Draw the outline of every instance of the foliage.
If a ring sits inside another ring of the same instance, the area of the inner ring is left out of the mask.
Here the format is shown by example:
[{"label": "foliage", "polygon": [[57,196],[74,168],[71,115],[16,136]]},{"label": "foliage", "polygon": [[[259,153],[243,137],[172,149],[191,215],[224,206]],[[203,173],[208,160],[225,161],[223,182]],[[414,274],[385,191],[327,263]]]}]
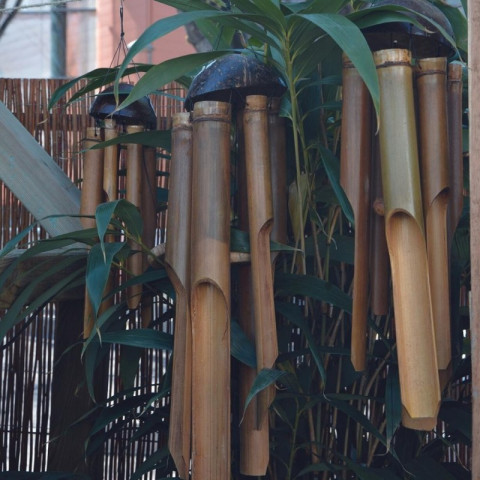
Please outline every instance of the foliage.
[{"label": "foliage", "polygon": [[[419,433],[400,427],[399,382],[392,331],[392,315],[369,318],[371,334],[367,372],[354,372],[349,359],[352,268],[353,261],[352,212],[338,179],[341,67],[341,51],[345,52],[360,72],[377,108],[379,103],[377,78],[370,50],[359,28],[399,20],[413,22],[404,9],[394,5],[366,8],[364,1],[314,0],[298,3],[284,3],[277,0],[235,0],[229,9],[220,10],[200,0],[170,0],[161,2],[184,12],[153,23],[130,49],[122,65],[110,71],[108,80],[103,69],[83,75],[89,82],[79,95],[95,90],[105,82],[115,80],[115,86],[127,73],[133,57],[154,40],[191,21],[201,21],[215,27],[222,50],[189,55],[151,66],[141,66],[145,73],[118,109],[179,79],[184,81],[206,63],[227,53],[233,29],[243,33],[246,44],[243,53],[256,55],[276,68],[288,88],[282,102],[282,113],[288,120],[288,165],[291,188],[304,201],[297,201],[291,212],[290,237],[296,249],[285,252],[278,263],[275,281],[280,356],[275,370],[261,372],[251,394],[274,382],[279,389],[271,409],[271,460],[268,473],[269,479],[350,478],[370,479],[435,478],[459,478],[467,473],[458,465],[444,462],[444,452],[455,443],[470,444],[468,402],[445,399],[439,416],[447,425],[446,431]],[[41,242],[25,252],[26,257],[61,246],[74,248],[80,242],[91,245],[87,267],[58,288],[67,288],[82,282],[84,277],[95,312],[99,312],[110,269],[123,269],[126,257],[135,253],[126,242],[130,238],[141,244],[141,220],[134,207],[122,200],[97,207],[97,231],[75,233]],[[135,396],[127,390],[95,408],[101,412],[93,432],[111,435],[126,422],[138,420],[137,437],[166,427],[167,414],[161,400],[169,393],[170,371],[166,372],[161,385],[153,386],[153,393]],[[172,349],[172,338],[153,329],[125,330],[125,303],[99,314],[94,330],[83,346],[90,391],[101,346],[112,343],[135,347]],[[458,290],[461,282],[468,282],[468,227],[460,227],[456,238],[452,287]],[[173,293],[163,268],[151,269],[133,281],[145,283],[151,293],[167,295],[173,301]],[[32,305],[24,308],[22,297],[0,324],[1,334],[55,294],[55,289],[45,293]],[[237,361],[253,364],[252,348],[237,323],[232,330],[232,348]],[[162,450],[146,460],[133,478],[152,468],[165,477],[169,473],[168,452]],[[455,9],[442,4],[442,9],[452,18],[460,54],[464,56],[465,20]],[[463,338],[458,337],[454,381],[461,384],[466,378]],[[241,234],[235,233],[232,250],[248,249]],[[78,78],[57,91],[50,102],[55,103]],[[122,239],[114,243],[104,242],[106,233]],[[152,132],[153,144],[165,141]],[[238,453],[233,451],[235,479]],[[157,322],[172,319],[172,310]],[[88,450],[98,446],[98,434]],[[5,255],[19,238],[3,249]],[[245,406],[238,407],[238,423]],[[460,312],[456,312],[456,324],[460,324]],[[0,287],[8,277],[0,277]]]}]

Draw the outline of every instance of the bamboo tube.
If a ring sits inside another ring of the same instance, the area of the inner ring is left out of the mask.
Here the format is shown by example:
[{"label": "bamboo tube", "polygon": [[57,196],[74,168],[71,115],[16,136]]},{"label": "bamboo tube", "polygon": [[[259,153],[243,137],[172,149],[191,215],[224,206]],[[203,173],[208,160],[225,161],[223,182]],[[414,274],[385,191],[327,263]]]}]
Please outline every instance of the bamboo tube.
[{"label": "bamboo tube", "polygon": [[371,310],[374,315],[387,315],[389,306],[389,262],[385,231],[384,206],[381,176],[381,168],[380,153],[378,137],[374,143],[374,150],[371,179],[372,207],[373,213],[371,219],[370,266],[370,274]]},{"label": "bamboo tube", "polygon": [[427,251],[437,358],[441,387],[447,383],[449,375],[448,370],[451,361],[451,348],[448,253],[447,236],[447,209],[449,197],[447,107],[447,96],[446,85],[447,61],[445,57],[419,59],[417,63],[416,78],[418,97],[418,109],[420,144],[420,157],[423,203],[426,231]]},{"label": "bamboo tube", "polygon": [[[144,151],[142,170],[142,188],[141,211],[143,226],[142,240],[145,246],[151,250],[155,244],[155,239],[157,222],[156,209],[156,148],[146,147]],[[142,300],[142,324],[145,329],[150,325],[152,319],[153,297],[149,295]],[[148,269],[148,254],[143,253],[143,270]]]},{"label": "bamboo tube", "polygon": [[192,359],[192,480],[223,480],[230,477],[230,323],[230,261],[230,105],[223,102],[204,101],[195,103],[193,115],[193,144],[191,236],[191,290]]},{"label": "bamboo tube", "polygon": [[169,449],[180,477],[184,479],[188,478],[191,448],[191,373],[192,363],[190,311],[188,298],[190,278],[190,225],[192,157],[192,127],[189,113],[178,113],[173,116],[172,135],[172,155],[169,182],[169,194],[167,236],[165,248],[165,267],[175,289],[176,296],[171,403],[169,431]]},{"label": "bamboo tube", "polygon": [[[240,471],[243,475],[256,476],[261,476],[265,475],[269,459],[269,428],[268,415],[264,415],[264,420],[259,426],[257,420],[258,416],[258,396],[254,396],[244,413],[240,426]],[[240,326],[251,342],[255,346],[255,320],[252,306],[253,302],[252,293],[252,273],[250,264],[238,265],[238,317]],[[248,199],[245,157],[245,148],[243,122],[243,110],[238,112],[237,121],[238,155],[239,173],[238,177],[239,203],[238,213],[239,221],[239,228],[244,231],[248,231],[249,226],[248,219]],[[239,364],[239,404],[242,412],[257,373],[256,368],[241,364]]]},{"label": "bamboo tube", "polygon": [[342,129],[340,182],[352,206],[355,222],[354,273],[351,348],[351,360],[355,371],[363,371],[366,367],[366,346],[368,303],[368,286],[369,234],[370,210],[369,206],[370,194],[369,179],[372,147],[371,142],[372,137],[371,126],[371,103],[370,96],[366,87],[358,72],[348,58],[344,54],[343,59],[343,83]]},{"label": "bamboo tube", "polygon": [[[126,199],[133,204],[140,208],[142,195],[142,174],[143,152],[143,146],[139,144],[128,144],[127,149],[126,167],[127,171],[126,178]],[[135,253],[127,258],[127,271],[130,277],[141,275],[143,268],[143,254]],[[127,287],[127,304],[130,309],[136,309],[140,303],[142,290],[142,284]],[[144,127],[139,125],[128,125],[126,130],[128,134],[144,131]],[[135,250],[140,249],[140,245],[134,241],[129,241],[130,247]]]},{"label": "bamboo tube", "polygon": [[[112,145],[104,148],[104,164],[103,187],[105,197],[105,201],[112,201],[117,200],[118,194],[118,145]],[[116,122],[112,119],[105,119],[105,124],[104,131],[105,141],[111,140],[117,137],[118,133],[116,127]]]},{"label": "bamboo tube", "polygon": [[[100,142],[99,133],[96,128],[90,127],[87,130],[87,137],[85,141],[85,147],[86,151],[84,156],[83,171],[83,180],[82,184],[80,214],[83,215],[94,215],[96,208],[102,201],[103,162],[103,150],[99,149],[91,150],[93,146]],[[84,338],[88,338],[94,326],[95,320],[95,314],[86,289],[85,290],[84,325],[83,333]],[[96,223],[94,218],[82,218],[81,221],[84,228],[94,228]]]},{"label": "bamboo tube", "polygon": [[395,316],[395,323],[402,403],[411,417],[415,419],[432,419],[437,417],[440,401],[440,393],[431,305],[427,256],[424,233],[413,94],[411,56],[409,51],[400,49],[378,51],[374,53],[380,88],[380,124],[379,128],[382,171],[382,181],[385,204],[385,219],[387,243],[390,257]]},{"label": "bamboo tube", "polygon": [[449,169],[448,174],[450,182],[450,194],[448,212],[448,244],[451,245],[451,241],[461,215],[463,207],[463,156],[462,133],[462,68],[461,64],[451,62],[448,66],[447,94],[448,118],[449,162],[448,160]]},{"label": "bamboo tube", "polygon": [[[267,97],[259,95],[247,96],[244,112],[245,157],[247,185],[247,196],[250,242],[252,281],[252,289],[255,324],[255,339],[257,366],[257,372],[265,368],[272,368],[278,355],[278,349],[273,291],[273,280],[271,270],[270,245],[270,234],[273,224],[273,209],[269,149],[268,130]],[[273,399],[275,391],[273,385],[258,394],[258,408],[257,429],[261,425]]]}]

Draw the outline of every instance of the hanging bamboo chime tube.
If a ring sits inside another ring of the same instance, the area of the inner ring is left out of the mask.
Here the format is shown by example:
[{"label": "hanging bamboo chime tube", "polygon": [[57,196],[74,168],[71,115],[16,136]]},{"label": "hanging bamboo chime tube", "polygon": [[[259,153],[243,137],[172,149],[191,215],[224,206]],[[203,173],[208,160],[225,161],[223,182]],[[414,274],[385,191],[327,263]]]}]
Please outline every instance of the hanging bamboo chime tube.
[{"label": "hanging bamboo chime tube", "polygon": [[[105,197],[104,201],[110,202],[118,199],[118,172],[119,150],[118,145],[111,145],[104,148],[104,163],[103,188]],[[104,122],[104,133],[105,141],[112,140],[118,136],[118,133],[115,120],[107,118]]]},{"label": "hanging bamboo chime tube", "polygon": [[352,206],[355,224],[355,234],[352,323],[351,346],[351,360],[355,371],[363,371],[366,367],[366,354],[369,274],[368,276],[369,250],[370,194],[369,179],[371,164],[372,142],[371,119],[371,99],[367,88],[357,70],[344,54],[343,58],[342,109],[342,135],[340,159],[340,182]]},{"label": "hanging bamboo chime tube", "polygon": [[[258,396],[254,396],[250,402],[242,417],[239,428],[240,432],[240,471],[242,475],[255,476],[264,476],[269,460],[269,424],[268,420],[258,425]],[[239,323],[243,331],[252,344],[255,345],[255,321],[253,308],[251,263],[237,265],[238,279],[238,315]],[[243,121],[243,109],[238,112],[236,126],[238,150],[238,210],[239,228],[245,232],[249,230],[248,215],[248,199],[245,154],[245,147]],[[239,368],[239,403],[242,412],[248,396],[257,374],[257,368],[240,363]]]},{"label": "hanging bamboo chime tube", "polygon": [[[273,289],[273,280],[271,267],[270,234],[273,224],[273,210],[268,127],[267,97],[260,95],[251,95],[246,97],[246,105],[244,111],[243,122],[245,141],[245,160],[246,166],[248,215],[251,257],[252,290],[255,324],[255,339],[257,366],[257,373],[266,368],[272,368],[278,355],[278,349]],[[257,429],[264,422],[269,406],[273,399],[275,391],[273,385],[258,393],[258,408]]]},{"label": "hanging bamboo chime tube", "polygon": [[442,57],[420,59],[417,61],[416,78],[418,97],[418,109],[423,207],[424,211],[428,261],[437,357],[441,386],[446,384],[449,375],[448,371],[451,361],[450,305],[449,284],[449,260],[447,238],[447,209],[449,197],[448,158],[447,101],[447,59]]},{"label": "hanging bamboo chime tube", "polygon": [[230,104],[224,102],[202,101],[194,104],[193,121],[192,211],[191,216],[191,311],[192,333],[192,480],[224,480],[230,476],[230,297]]},{"label": "hanging bamboo chime tube", "polygon": [[[141,208],[142,192],[142,175],[143,153],[143,145],[131,143],[127,145],[126,168],[126,199],[139,208]],[[143,272],[143,255],[137,252],[128,257],[126,264],[129,277],[133,277],[139,275]],[[136,309],[140,303],[142,291],[142,285],[138,284],[127,287],[127,304],[130,309]],[[144,127],[140,125],[129,125],[125,128],[128,134],[138,133],[144,131]],[[140,250],[140,245],[133,240],[129,240],[129,245],[134,250]]]},{"label": "hanging bamboo chime tube", "polygon": [[414,106],[411,55],[408,50],[400,49],[377,50],[374,54],[380,89],[380,123],[379,128],[385,213],[386,238],[390,257],[394,304],[396,338],[402,403],[408,415],[413,419],[434,424],[437,416],[440,402],[440,392],[430,294],[428,264],[424,228]]},{"label": "hanging bamboo chime tube", "polygon": [[[141,211],[143,226],[143,232],[142,237],[144,245],[150,250],[155,246],[156,228],[157,224],[156,205],[156,150],[152,147],[145,147],[144,152],[142,170],[142,188]],[[153,311],[153,295],[148,295],[143,298],[141,315],[143,328],[147,328],[151,323]],[[143,259],[143,272],[148,268],[148,254],[144,252]]]},{"label": "hanging bamboo chime tube", "polygon": [[[102,190],[104,153],[102,149],[93,149],[91,148],[100,142],[99,134],[99,130],[93,127],[88,127],[86,133],[84,162],[83,165],[83,178],[81,194],[81,198],[80,215],[95,215],[96,208],[102,201]],[[95,316],[86,288],[85,291],[84,324],[83,335],[85,339],[89,337],[94,326]],[[84,228],[95,228],[96,223],[94,218],[82,218],[81,221]]]},{"label": "hanging bamboo chime tube", "polygon": [[449,167],[448,171],[448,175],[450,182],[450,194],[448,212],[448,245],[450,245],[456,228],[460,219],[463,207],[463,192],[464,188],[463,183],[463,161],[462,116],[462,92],[463,88],[462,81],[462,65],[458,63],[449,63],[448,68],[447,93],[448,117],[448,134],[449,146],[448,163]]},{"label": "hanging bamboo chime tube", "polygon": [[178,113],[173,116],[171,164],[169,180],[169,190],[167,235],[165,247],[165,267],[174,287],[176,296],[171,401],[168,446],[180,477],[187,480],[189,470],[191,447],[191,410],[192,406],[191,393],[191,371],[192,365],[191,328],[189,304],[190,262],[190,228],[192,157],[192,127],[189,113]]},{"label": "hanging bamboo chime tube", "polygon": [[371,310],[374,315],[387,315],[389,306],[389,260],[385,232],[384,204],[381,175],[380,149],[377,135],[374,142],[371,181],[371,207],[372,211],[371,216],[370,264],[370,288],[371,296],[370,304]]}]

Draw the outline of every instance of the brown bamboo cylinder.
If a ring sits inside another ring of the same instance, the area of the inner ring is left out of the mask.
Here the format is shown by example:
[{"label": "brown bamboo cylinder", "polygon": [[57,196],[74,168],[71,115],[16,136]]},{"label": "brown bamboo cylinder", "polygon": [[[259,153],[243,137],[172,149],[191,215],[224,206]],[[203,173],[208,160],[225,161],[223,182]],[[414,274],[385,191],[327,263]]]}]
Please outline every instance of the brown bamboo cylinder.
[{"label": "brown bamboo cylinder", "polygon": [[382,171],[382,182],[385,205],[386,238],[390,257],[395,317],[395,324],[402,404],[413,419],[433,419],[437,417],[440,401],[440,391],[432,315],[428,264],[424,228],[413,93],[411,55],[409,51],[401,49],[391,49],[374,52],[380,88],[380,123],[379,128]]},{"label": "brown bamboo cylinder", "polygon": [[[245,411],[239,428],[240,432],[240,471],[243,475],[256,476],[261,476],[265,475],[269,459],[269,426],[268,415],[264,415],[264,421],[259,425],[257,421],[259,414],[258,396],[254,396]],[[251,264],[247,263],[238,266],[238,317],[240,326],[253,345],[255,345],[255,320],[253,308],[252,283],[252,277]],[[239,203],[238,208],[239,228],[244,231],[248,231],[249,227],[248,216],[248,204],[247,177],[245,157],[245,148],[243,122],[243,110],[240,110],[237,117],[238,161],[238,191]],[[239,364],[239,404],[242,411],[257,374],[256,368],[243,364]]]},{"label": "brown bamboo cylinder", "polygon": [[340,160],[340,182],[349,200],[353,210],[355,222],[355,234],[352,323],[351,348],[351,360],[355,370],[362,371],[366,369],[366,348],[369,276],[368,272],[369,252],[370,192],[369,179],[372,149],[371,112],[371,99],[367,88],[357,70],[344,54],[343,58],[342,111],[342,134]]},{"label": "brown bamboo cylinder", "polygon": [[451,241],[456,228],[460,219],[463,207],[463,193],[464,189],[463,182],[463,154],[462,121],[462,95],[463,91],[462,76],[462,66],[458,63],[450,63],[448,67],[447,94],[448,116],[448,166],[449,164],[448,173],[450,184],[450,192],[448,212],[448,244],[451,245]]},{"label": "brown bamboo cylinder", "polygon": [[[96,208],[102,201],[103,163],[103,157],[104,153],[102,149],[91,149],[94,145],[98,144],[101,140],[99,132],[96,128],[88,127],[86,134],[85,147],[86,151],[84,156],[83,171],[83,178],[81,196],[80,215],[94,215]],[[94,326],[95,320],[95,315],[86,288],[85,291],[84,324],[83,334],[84,338],[88,338]],[[82,218],[81,221],[84,228],[94,228],[96,223],[94,218]]]},{"label": "brown bamboo cylinder", "polygon": [[[157,223],[156,206],[156,152],[155,148],[145,146],[142,169],[142,188],[141,211],[143,226],[142,242],[150,250],[155,246],[155,240]],[[144,328],[148,327],[152,321],[153,298],[152,296],[143,297],[141,314],[142,316],[142,324]],[[143,270],[148,269],[148,253],[143,253]]]},{"label": "brown bamboo cylinder", "polygon": [[449,261],[447,238],[447,209],[449,198],[448,157],[447,102],[447,59],[442,57],[420,59],[417,63],[416,74],[420,144],[420,158],[423,202],[432,304],[438,367],[440,372],[440,385],[444,385],[448,378],[448,369],[451,362],[451,334],[450,330]]},{"label": "brown bamboo cylinder", "polygon": [[374,315],[387,315],[389,307],[389,294],[390,290],[389,285],[390,279],[388,251],[385,233],[384,205],[381,174],[381,168],[380,151],[378,137],[375,138],[373,150],[374,151],[372,164],[371,183],[371,207],[372,211],[371,216],[370,266],[370,304],[371,310]]},{"label": "brown bamboo cylinder", "polygon": [[[139,144],[127,144],[126,171],[126,199],[139,208],[141,207],[142,193],[142,174],[143,152],[143,146]],[[135,276],[140,275],[143,271],[143,255],[139,253],[135,253],[129,256],[126,263],[129,276]],[[141,301],[142,285],[138,284],[127,288],[127,304],[130,309],[136,309]],[[128,125],[126,130],[128,134],[142,132],[145,127],[138,125]],[[140,245],[136,242],[131,240],[129,243],[130,247],[135,250],[140,250]]]},{"label": "brown bamboo cylinder", "polygon": [[173,116],[172,133],[172,151],[169,181],[169,193],[167,231],[165,250],[165,267],[175,289],[176,296],[171,401],[169,432],[169,449],[181,478],[188,478],[191,449],[191,414],[192,402],[191,393],[192,345],[189,300],[190,268],[190,232],[192,157],[192,127],[189,113],[178,113]]},{"label": "brown bamboo cylinder", "polygon": [[195,104],[193,114],[192,219],[191,228],[191,311],[192,333],[192,480],[223,480],[230,477],[230,323],[230,121],[230,105],[224,102],[202,101]]},{"label": "brown bamboo cylinder", "polygon": [[[118,158],[119,152],[118,145],[110,145],[104,149],[104,164],[103,187],[105,197],[105,201],[113,201],[118,199]],[[112,119],[107,118],[105,121],[104,133],[105,141],[112,140],[118,136],[118,132],[116,128],[116,122]]]},{"label": "brown bamboo cylinder", "polygon": [[[268,128],[267,97],[259,95],[247,96],[243,119],[245,142],[245,155],[247,186],[247,197],[250,243],[251,257],[252,289],[255,325],[255,340],[257,364],[257,372],[265,368],[272,368],[278,355],[278,349],[273,291],[273,281],[271,269],[270,234],[273,224],[273,210]],[[260,426],[274,397],[274,385],[258,393],[258,412],[257,425]]]}]

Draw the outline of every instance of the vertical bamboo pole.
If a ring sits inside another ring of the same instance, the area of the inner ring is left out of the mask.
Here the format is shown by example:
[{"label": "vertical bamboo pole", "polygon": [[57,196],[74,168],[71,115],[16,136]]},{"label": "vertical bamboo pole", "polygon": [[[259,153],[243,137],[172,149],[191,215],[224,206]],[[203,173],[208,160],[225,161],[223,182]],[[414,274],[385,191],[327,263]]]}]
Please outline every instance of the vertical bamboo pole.
[{"label": "vertical bamboo pole", "polygon": [[431,306],[427,255],[425,242],[414,108],[411,56],[409,51],[400,49],[375,51],[374,57],[377,68],[380,90],[380,123],[379,128],[382,170],[382,181],[385,204],[385,214],[386,234],[391,266],[395,315],[395,323],[402,403],[411,418],[435,421],[440,403],[440,393]]},{"label": "vertical bamboo pole", "polygon": [[[247,198],[250,241],[253,303],[255,323],[255,339],[257,366],[257,372],[265,368],[272,368],[278,355],[278,347],[277,340],[270,252],[270,234],[273,224],[273,210],[268,131],[267,97],[259,95],[247,96],[244,114],[245,156],[247,184]],[[274,385],[258,393],[258,408],[257,429],[264,422],[267,412],[275,394]]]},{"label": "vertical bamboo pole", "polygon": [[460,219],[463,207],[463,171],[462,116],[462,94],[463,90],[462,79],[462,66],[458,63],[450,63],[448,67],[447,96],[448,100],[448,132],[449,148],[448,163],[449,167],[448,174],[450,181],[450,195],[448,211],[448,244],[450,245],[456,228]]},{"label": "vertical bamboo pole", "polygon": [[447,107],[447,60],[443,57],[418,59],[416,71],[416,80],[418,95],[418,109],[423,208],[425,220],[427,249],[436,348],[441,388],[448,382],[451,354],[450,307],[447,232],[447,209],[449,197]]},{"label": "vertical bamboo pole", "polygon": [[343,57],[342,116],[341,167],[340,182],[352,206],[355,222],[355,239],[353,293],[352,327],[351,344],[351,360],[355,370],[361,371],[366,369],[366,347],[368,304],[368,290],[369,280],[368,269],[369,251],[370,191],[369,180],[372,148],[371,115],[371,100],[367,89],[357,70],[346,56]]},{"label": "vertical bamboo pole", "polygon": [[[468,86],[469,98],[469,136],[470,170],[470,214],[472,219],[480,218],[480,119],[480,20],[480,1],[468,0],[468,42],[469,76]],[[472,395],[473,409],[472,442],[472,480],[480,480],[480,351],[479,347],[480,327],[480,222],[472,221],[470,226],[471,242],[471,279],[472,283],[471,296],[471,316],[470,321],[472,368]]]},{"label": "vertical bamboo pole", "polygon": [[[139,144],[128,144],[127,149],[126,167],[127,171],[126,178],[126,199],[133,204],[140,208],[142,196],[142,174],[143,152],[143,146]],[[127,258],[127,271],[131,277],[142,274],[143,269],[143,257],[140,253],[135,253]],[[127,288],[127,304],[130,309],[136,309],[141,301],[142,285],[138,284]],[[137,133],[143,131],[145,127],[138,125],[128,125],[126,130],[128,134]],[[134,241],[129,241],[131,249],[140,249],[140,246]]]},{"label": "vertical bamboo pole", "polygon": [[[118,145],[112,145],[104,148],[104,163],[103,186],[105,197],[105,201],[113,201],[117,199],[118,195]],[[107,118],[105,121],[104,134],[106,142],[117,137],[118,133],[116,127],[116,122],[112,119]]]},{"label": "vertical bamboo pole", "polygon": [[169,436],[169,448],[180,478],[188,479],[191,447],[191,372],[192,364],[190,312],[189,308],[190,258],[190,228],[192,157],[192,127],[189,113],[178,113],[173,116],[172,135],[172,152],[169,182],[169,194],[167,235],[165,249],[165,266],[176,292],[172,382]]},{"label": "vertical bamboo pole", "polygon": [[[99,131],[92,127],[88,127],[86,134],[85,147],[86,151],[84,156],[83,173],[83,180],[82,184],[80,214],[83,215],[94,215],[96,208],[102,201],[103,163],[103,150],[99,149],[91,150],[92,147],[101,141],[99,137]],[[85,290],[84,325],[83,334],[85,339],[89,337],[94,325],[95,317],[91,303],[86,288]],[[81,218],[83,228],[94,228],[96,223],[94,218]]]},{"label": "vertical bamboo pole", "polygon": [[195,103],[193,115],[193,146],[191,250],[191,290],[192,357],[192,480],[225,480],[230,476],[230,276],[230,105],[223,102],[204,101]]},{"label": "vertical bamboo pole", "polygon": [[381,173],[381,164],[378,137],[376,137],[373,157],[371,179],[371,194],[372,203],[371,207],[373,211],[371,225],[370,258],[370,272],[371,310],[374,315],[385,315],[388,313],[389,299],[389,262],[385,231],[384,206]]},{"label": "vertical bamboo pole", "polygon": [[[156,152],[155,148],[149,147],[145,147],[144,152],[142,170],[142,187],[141,210],[143,225],[143,232],[142,237],[144,245],[151,250],[155,245],[155,240],[157,223],[156,206],[156,193],[157,189],[156,182]],[[142,303],[142,324],[144,328],[149,326],[152,319],[153,297],[150,295],[144,297]],[[148,253],[143,254],[143,270],[148,269]]]}]

